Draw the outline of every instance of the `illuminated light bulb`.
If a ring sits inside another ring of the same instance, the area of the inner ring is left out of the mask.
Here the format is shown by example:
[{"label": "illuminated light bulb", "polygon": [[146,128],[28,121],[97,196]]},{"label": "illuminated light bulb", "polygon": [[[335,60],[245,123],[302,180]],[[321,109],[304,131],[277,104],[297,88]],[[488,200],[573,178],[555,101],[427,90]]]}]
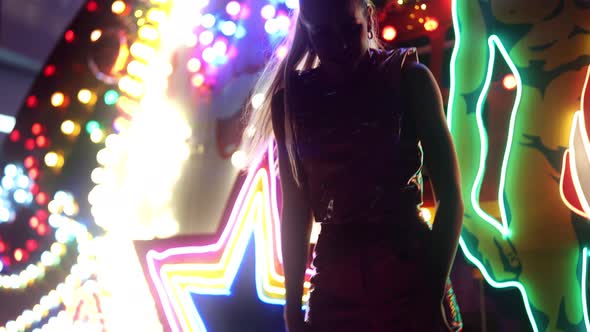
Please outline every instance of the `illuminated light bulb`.
[{"label": "illuminated light bulb", "polygon": [[299,1],[297,0],[286,0],[285,3],[286,6],[290,9],[295,9],[299,7]]},{"label": "illuminated light bulb", "polygon": [[199,36],[199,41],[201,44],[206,46],[211,44],[212,43],[214,39],[214,35],[211,31],[208,30],[202,31]]},{"label": "illuminated light bulb", "polygon": [[[39,174],[39,170],[35,168],[32,168],[29,172],[28,174],[31,179],[36,180],[38,178]],[[32,185],[34,186],[31,189],[32,193],[34,189],[37,188],[36,185]]]},{"label": "illuminated light bulb", "polygon": [[43,130],[43,126],[39,123],[34,123],[31,128],[31,130],[32,134],[36,136],[41,134]]},{"label": "illuminated light bulb", "polygon": [[151,8],[148,12],[146,16],[147,20],[156,23],[161,23],[167,19],[167,14],[163,11],[155,8]]},{"label": "illuminated light bulb", "polygon": [[14,142],[20,140],[21,136],[21,135],[19,131],[15,129],[16,130],[13,130],[9,136],[9,139]]},{"label": "illuminated light bulb", "polygon": [[100,129],[95,129],[90,135],[90,140],[94,143],[98,143],[102,142],[104,138],[104,134],[102,130]]},{"label": "illuminated light bulb", "polygon": [[112,105],[116,104],[118,99],[119,99],[119,93],[115,90],[109,90],[104,94],[104,98],[103,98],[106,105]]},{"label": "illuminated light bulb", "polygon": [[127,7],[125,3],[125,2],[118,0],[116,1],[114,1],[111,7],[112,12],[118,15],[120,15],[124,13]]},{"label": "illuminated light bulb", "polygon": [[435,18],[431,18],[430,17],[426,18],[424,25],[425,30],[430,32],[436,30],[439,26],[439,22]]},{"label": "illuminated light bulb", "polygon": [[113,129],[118,132],[121,132],[129,128],[130,126],[130,121],[125,118],[126,117],[120,116],[113,121]]},{"label": "illuminated light bulb", "polygon": [[34,108],[38,106],[38,100],[36,96],[32,95],[31,95],[27,97],[26,102],[26,106],[30,108]]},{"label": "illuminated light bulb", "polygon": [[112,157],[111,153],[106,149],[101,149],[97,154],[96,156],[97,162],[101,165],[105,166],[110,164],[111,163],[113,158]]},{"label": "illuminated light bulb", "polygon": [[418,22],[422,24],[423,22],[424,24],[424,19],[422,18],[420,18],[419,17]]},{"label": "illuminated light bulb", "polygon": [[282,60],[283,59],[287,56],[288,52],[288,47],[284,45],[282,45],[277,48],[276,53],[277,57]]},{"label": "illuminated light bulb", "polygon": [[277,33],[279,31],[280,27],[277,20],[275,19],[270,19],[268,20],[267,20],[264,26],[265,30],[268,34],[273,35]]},{"label": "illuminated light bulb", "polygon": [[[57,259],[54,254],[48,251],[44,251],[41,255],[41,261],[43,265],[48,266],[52,266],[56,264]],[[42,306],[45,304],[41,303]],[[44,301],[39,301],[42,302],[46,302]]]},{"label": "illuminated light bulb", "polygon": [[146,20],[143,18],[141,18],[137,20],[137,26],[141,27],[142,26],[146,23]]},{"label": "illuminated light bulb", "polygon": [[50,98],[51,104],[55,107],[61,107],[65,106],[66,100],[66,98],[64,94],[60,92],[54,92],[56,93],[52,94],[51,99]]},{"label": "illuminated light bulb", "polygon": [[254,109],[258,109],[263,103],[265,99],[264,94],[262,93],[255,93],[257,94],[253,95],[251,102],[251,104]]},{"label": "illuminated light bulb", "polygon": [[11,215],[10,211],[6,208],[4,207],[0,207],[0,223],[5,223],[10,221],[11,219]]},{"label": "illuminated light bulb", "polygon": [[138,31],[139,38],[150,41],[154,41],[158,39],[159,37],[159,31],[153,27],[149,25],[143,25]]},{"label": "illuminated light bulb", "polygon": [[52,76],[56,73],[56,69],[55,65],[50,64],[46,66],[43,71],[44,76],[48,77]]},{"label": "illuminated light bulb", "polygon": [[[38,247],[38,243],[34,239],[30,239],[26,241],[25,245],[28,251],[30,252],[35,251]],[[31,266],[33,265],[28,265]]]},{"label": "illuminated light bulb", "polygon": [[18,176],[18,169],[16,165],[12,164],[9,164],[5,166],[4,171],[5,175],[9,177],[15,177],[17,174]]},{"label": "illuminated light bulb", "polygon": [[202,26],[207,29],[211,29],[215,24],[216,20],[214,16],[212,14],[208,13],[209,14],[206,14],[201,17],[201,26]]},{"label": "illuminated light bulb", "polygon": [[382,32],[381,35],[382,35],[384,40],[389,41],[391,41],[395,39],[396,36],[397,38],[397,31],[393,26],[389,25],[385,27],[384,27]]},{"label": "illuminated light bulb", "polygon": [[145,44],[138,42],[136,42],[131,45],[130,49],[130,53],[135,57],[148,61],[152,60],[155,56],[156,52],[155,49]]},{"label": "illuminated light bulb", "polygon": [[38,227],[39,225],[39,219],[36,217],[34,216],[30,218],[29,222],[29,226],[34,229]]},{"label": "illuminated light bulb", "polygon": [[226,21],[222,23],[221,22],[220,28],[221,32],[226,36],[231,36],[235,34],[237,30],[237,25],[232,21]]},{"label": "illuminated light bulb", "polygon": [[273,5],[269,4],[267,4],[262,8],[260,13],[263,19],[268,20],[273,19],[276,14],[276,9]]},{"label": "illuminated light bulb", "polygon": [[426,10],[427,9],[427,5],[425,4],[421,4],[420,7],[422,10]]},{"label": "illuminated light bulb", "polygon": [[135,60],[132,60],[127,66],[127,72],[132,75],[138,77],[144,77],[147,70],[147,68],[145,64],[139,61]]},{"label": "illuminated light bulb", "polygon": [[90,35],[90,39],[92,42],[96,42],[97,41],[101,38],[102,34],[102,31],[98,29],[97,29],[93,31],[92,32]]},{"label": "illuminated light bulb", "polygon": [[29,196],[27,192],[28,191],[26,191],[22,189],[18,189],[14,192],[13,197],[14,199],[17,203],[21,204],[25,204],[27,201]]},{"label": "illuminated light bulb", "polygon": [[191,83],[196,87],[200,87],[204,84],[205,80],[205,76],[199,73],[194,75],[193,75],[191,79]]},{"label": "illuminated light bulb", "polygon": [[291,21],[289,17],[285,15],[280,15],[276,17],[276,23],[278,27],[278,29],[281,33],[286,34],[289,32],[290,24],[291,26]]},{"label": "illuminated light bulb", "polygon": [[19,188],[26,189],[29,187],[30,183],[30,181],[28,177],[24,175],[21,175],[17,177],[16,183]]},{"label": "illuminated light bulb", "polygon": [[125,76],[119,80],[118,85],[121,90],[133,97],[141,97],[143,94],[143,85],[139,82],[128,76]]},{"label": "illuminated light bulb", "polygon": [[199,59],[197,58],[191,58],[187,63],[187,68],[189,72],[193,73],[198,72],[201,68],[201,63]]},{"label": "illuminated light bulb", "polygon": [[35,140],[36,145],[40,148],[44,148],[48,146],[49,144],[49,140],[44,136],[38,136]]},{"label": "illuminated light bulb", "polygon": [[14,258],[17,262],[21,262],[23,260],[24,256],[24,251],[22,249],[18,248],[14,250]]},{"label": "illuminated light bulb", "polygon": [[75,34],[73,30],[69,30],[65,32],[64,37],[66,41],[66,42],[70,43],[74,41],[75,39]]},{"label": "illuminated light bulb", "polygon": [[95,129],[99,129],[100,128],[100,124],[97,122],[93,120],[87,123],[85,129],[88,134],[91,134]]},{"label": "illuminated light bulb", "polygon": [[223,41],[219,40],[215,42],[212,47],[214,51],[217,56],[223,56],[226,54],[227,50],[227,44]]},{"label": "illuminated light bulb", "polygon": [[71,120],[65,120],[61,125],[61,130],[65,135],[74,136],[78,136],[81,130],[80,125],[77,123]]},{"label": "illuminated light bulb", "polygon": [[190,48],[195,47],[198,43],[198,36],[193,33],[189,33],[183,42],[185,46]]},{"label": "illuminated light bulb", "polygon": [[241,39],[245,37],[247,33],[246,29],[242,26],[238,26],[236,32],[234,36],[237,39]]},{"label": "illuminated light bulb", "polygon": [[206,48],[205,48],[202,53],[202,57],[205,62],[210,63],[210,64],[214,62],[217,55],[214,49],[210,47]]},{"label": "illuminated light bulb", "polygon": [[33,150],[35,147],[35,140],[31,138],[30,138],[26,140],[25,145],[25,149],[29,150]]},{"label": "illuminated light bulb", "polygon": [[139,9],[134,12],[134,16],[137,18],[140,18],[144,14],[142,10]]},{"label": "illuminated light bulb", "polygon": [[103,183],[103,182],[105,178],[105,172],[104,168],[100,167],[96,167],[91,173],[91,181],[92,179],[93,183],[98,184]]},{"label": "illuminated light bulb", "polygon": [[240,150],[236,150],[232,155],[231,158],[231,162],[234,167],[238,169],[244,169],[247,165],[247,157],[245,152]]},{"label": "illuminated light bulb", "polygon": [[64,255],[66,250],[64,245],[61,243],[55,242],[51,245],[50,249],[51,253],[56,256],[60,256]]},{"label": "illuminated light bulb", "polygon": [[86,89],[81,89],[78,93],[77,97],[81,104],[89,104],[93,101],[94,97],[94,95],[90,90]]},{"label": "illuminated light bulb", "polygon": [[86,6],[86,8],[89,12],[93,12],[97,10],[98,8],[98,4],[94,1],[89,1]]},{"label": "illuminated light bulb", "polygon": [[517,82],[515,76],[512,74],[507,74],[503,79],[502,84],[503,82],[503,87],[507,90],[514,90],[517,86]]},{"label": "illuminated light bulb", "polygon": [[226,11],[229,15],[233,16],[237,16],[240,12],[241,10],[241,6],[239,2],[235,1],[230,1],[226,6]]},{"label": "illuminated light bulb", "polygon": [[28,169],[32,167],[36,164],[36,161],[34,157],[30,156],[29,156],[24,159],[24,166]]},{"label": "illuminated light bulb", "polygon": [[59,153],[52,151],[46,154],[44,158],[45,163],[48,167],[55,168],[60,168],[63,166],[64,160],[63,156]]}]

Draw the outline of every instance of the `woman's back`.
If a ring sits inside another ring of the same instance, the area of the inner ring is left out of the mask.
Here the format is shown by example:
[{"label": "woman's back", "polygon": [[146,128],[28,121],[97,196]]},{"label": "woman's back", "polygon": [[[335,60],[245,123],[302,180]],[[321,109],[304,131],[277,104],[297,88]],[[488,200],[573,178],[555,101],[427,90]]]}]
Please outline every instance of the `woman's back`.
[{"label": "woman's back", "polygon": [[295,141],[303,172],[304,185],[309,197],[316,221],[324,223],[352,223],[381,222],[395,216],[416,214],[422,201],[421,182],[422,156],[414,128],[414,120],[406,113],[400,90],[401,67],[405,61],[416,60],[415,49],[398,49],[393,51],[370,50],[365,69],[354,82],[338,89],[331,89],[321,77],[318,69],[303,72],[294,77],[294,100],[291,106],[292,122]]}]

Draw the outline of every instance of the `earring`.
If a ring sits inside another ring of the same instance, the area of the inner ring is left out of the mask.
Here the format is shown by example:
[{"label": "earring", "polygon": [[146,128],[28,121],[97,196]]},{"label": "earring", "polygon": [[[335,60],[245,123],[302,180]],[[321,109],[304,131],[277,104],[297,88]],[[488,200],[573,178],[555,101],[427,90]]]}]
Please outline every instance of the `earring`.
[{"label": "earring", "polygon": [[374,31],[370,30],[368,32],[368,38],[369,40],[373,39],[374,35],[373,37],[373,32]]}]

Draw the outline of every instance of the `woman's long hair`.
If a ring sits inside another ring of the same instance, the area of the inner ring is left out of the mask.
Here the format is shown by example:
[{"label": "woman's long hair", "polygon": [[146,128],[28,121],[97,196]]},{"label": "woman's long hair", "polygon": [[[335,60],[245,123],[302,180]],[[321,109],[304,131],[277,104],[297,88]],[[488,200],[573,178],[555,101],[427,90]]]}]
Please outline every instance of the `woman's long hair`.
[{"label": "woman's long hair", "polygon": [[[314,68],[319,64],[319,60],[309,41],[307,33],[304,28],[299,17],[299,11],[295,11],[292,21],[294,22],[288,35],[279,47],[284,47],[288,50],[286,56],[282,57],[275,51],[262,72],[254,87],[249,101],[246,105],[244,116],[247,124],[245,128],[242,143],[242,150],[246,152],[249,165],[265,148],[273,134],[271,115],[271,106],[272,98],[282,87],[284,90],[284,119],[289,122],[285,127],[285,142],[287,149],[293,177],[298,186],[302,187],[302,172],[299,167],[297,152],[293,133],[291,129],[289,107],[292,103],[292,91],[289,77],[297,70],[306,70]],[[369,47],[377,49],[383,48],[376,33],[379,29],[374,15],[376,11],[374,5],[371,0],[356,0],[365,6],[365,11],[372,7],[373,17],[368,17],[372,22],[372,31],[373,37],[369,42]]]}]

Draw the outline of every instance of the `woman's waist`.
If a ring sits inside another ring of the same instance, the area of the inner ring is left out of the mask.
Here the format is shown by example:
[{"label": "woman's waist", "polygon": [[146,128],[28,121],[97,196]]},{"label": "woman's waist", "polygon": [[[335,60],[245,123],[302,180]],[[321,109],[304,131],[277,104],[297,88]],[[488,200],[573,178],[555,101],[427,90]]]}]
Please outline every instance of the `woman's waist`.
[{"label": "woman's waist", "polygon": [[343,222],[338,221],[326,222],[321,223],[321,229],[318,241],[323,240],[326,242],[345,243],[353,247],[355,243],[375,243],[383,240],[388,241],[395,241],[402,242],[411,237],[419,237],[430,230],[429,226],[420,215],[419,212],[408,212],[389,215],[376,216],[362,220]]}]

